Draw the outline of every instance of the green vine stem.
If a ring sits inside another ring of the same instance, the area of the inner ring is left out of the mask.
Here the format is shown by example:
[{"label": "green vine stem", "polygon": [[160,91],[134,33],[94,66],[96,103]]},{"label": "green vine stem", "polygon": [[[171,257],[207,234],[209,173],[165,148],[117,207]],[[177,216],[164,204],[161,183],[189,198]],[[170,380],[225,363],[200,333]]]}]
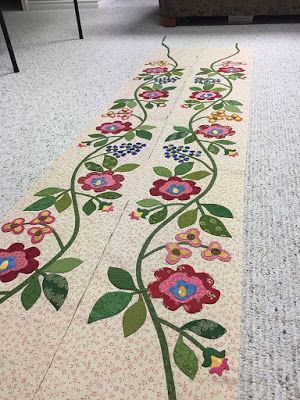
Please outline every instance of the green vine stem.
[{"label": "green vine stem", "polygon": [[[196,118],[206,110],[211,107],[219,101],[219,99],[212,102],[192,116],[189,121],[188,126],[197,143],[203,152],[207,157],[211,165],[209,167],[212,173],[210,181],[203,192],[189,202],[184,204],[181,208],[177,210],[154,229],[144,243],[139,253],[136,264],[136,278],[139,289],[141,292],[147,307],[157,334],[162,354],[162,358],[164,367],[169,400],[177,400],[176,391],[167,340],[163,329],[162,324],[172,328],[186,337],[196,345],[203,350],[204,348],[191,336],[183,332],[173,324],[159,318],[152,302],[147,292],[145,292],[146,288],[143,281],[142,272],[143,260],[155,251],[148,251],[148,248],[155,237],[161,230],[191,206],[196,203],[199,204],[200,200],[211,190],[216,180],[218,171],[216,163],[213,157],[202,142],[197,136],[193,129],[193,124],[201,118]],[[236,52],[228,56],[213,62],[210,67],[215,73],[225,79],[229,86],[229,91],[222,97],[224,99],[229,96],[233,88],[232,82],[227,77],[222,75],[215,70],[214,66],[221,61],[230,58],[239,53],[238,45],[235,44]]]}]

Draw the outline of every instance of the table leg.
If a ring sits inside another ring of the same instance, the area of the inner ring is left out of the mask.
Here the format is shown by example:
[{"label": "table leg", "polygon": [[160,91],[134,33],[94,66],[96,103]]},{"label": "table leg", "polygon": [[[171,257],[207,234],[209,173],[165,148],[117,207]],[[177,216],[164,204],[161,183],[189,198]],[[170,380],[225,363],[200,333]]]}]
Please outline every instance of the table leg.
[{"label": "table leg", "polygon": [[78,28],[79,36],[80,39],[83,39],[83,37],[81,25],[79,10],[78,5],[78,1],[76,0],[72,0],[74,1],[74,5],[76,16]]},{"label": "table leg", "polygon": [[10,40],[3,15],[2,10],[0,10],[0,23],[3,33],[7,47],[10,57],[13,67],[15,73],[19,72],[19,70],[14,53]]}]

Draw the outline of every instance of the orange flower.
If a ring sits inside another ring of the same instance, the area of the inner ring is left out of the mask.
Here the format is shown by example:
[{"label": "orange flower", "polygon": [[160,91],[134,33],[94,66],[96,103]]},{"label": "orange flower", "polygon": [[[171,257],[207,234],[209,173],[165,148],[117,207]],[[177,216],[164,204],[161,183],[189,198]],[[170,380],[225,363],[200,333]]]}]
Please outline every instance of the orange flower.
[{"label": "orange flower", "polygon": [[209,244],[209,247],[201,252],[202,257],[207,260],[210,261],[217,259],[224,262],[227,262],[231,260],[231,255],[227,251],[223,249],[221,244],[218,242],[214,241]]},{"label": "orange flower", "polygon": [[166,258],[166,262],[171,265],[175,264],[181,260],[181,258],[187,258],[191,256],[192,254],[191,250],[188,249],[180,246],[176,243],[167,243],[166,246],[167,254]]},{"label": "orange flower", "polygon": [[203,244],[202,243],[200,239],[200,232],[198,229],[194,228],[191,228],[186,231],[178,234],[175,237],[176,240],[181,242],[185,242],[191,246],[194,247],[199,247]]},{"label": "orange flower", "polygon": [[44,239],[45,235],[49,234],[53,232],[53,230],[52,228],[47,226],[48,227],[36,227],[30,228],[27,232],[31,237],[31,242],[34,244],[41,242]]},{"label": "orange flower", "polygon": [[25,228],[23,224],[24,224],[25,220],[22,218],[16,218],[11,222],[5,223],[1,228],[4,233],[11,232],[15,234],[21,234],[24,230]]},{"label": "orange flower", "polygon": [[30,222],[31,225],[44,224],[50,224],[54,222],[55,221],[55,217],[51,214],[51,211],[47,210],[45,210],[41,212],[31,221]]}]

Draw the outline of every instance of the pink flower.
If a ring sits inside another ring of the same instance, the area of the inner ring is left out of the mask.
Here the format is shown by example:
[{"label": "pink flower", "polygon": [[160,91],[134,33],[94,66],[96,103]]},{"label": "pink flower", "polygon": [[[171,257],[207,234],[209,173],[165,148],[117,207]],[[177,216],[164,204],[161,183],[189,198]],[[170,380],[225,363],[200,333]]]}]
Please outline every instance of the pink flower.
[{"label": "pink flower", "polygon": [[192,95],[189,97],[191,98],[203,101],[206,100],[213,100],[222,97],[219,92],[205,90],[203,91],[192,92]]},{"label": "pink flower", "polygon": [[209,371],[210,374],[216,374],[220,376],[221,376],[224,370],[229,370],[228,360],[229,359],[225,358],[222,359],[215,356],[211,356],[211,365]]},{"label": "pink flower", "polygon": [[218,72],[229,73],[234,73],[241,72],[245,71],[245,69],[231,66],[232,67],[222,67],[218,69]]},{"label": "pink flower", "polygon": [[201,188],[197,186],[195,182],[191,180],[185,180],[175,176],[167,179],[169,180],[160,179],[153,182],[153,186],[150,190],[150,194],[153,196],[161,196],[165,200],[171,200],[175,199],[182,200],[188,200],[192,194],[193,195],[200,193]]},{"label": "pink flower", "polygon": [[168,68],[157,67],[153,68],[148,68],[142,71],[149,74],[159,74],[168,72]]},{"label": "pink flower", "polygon": [[185,108],[185,109],[190,107],[186,104],[183,104],[179,107],[184,108]]},{"label": "pink flower", "polygon": [[202,257],[207,260],[210,261],[217,259],[224,262],[227,262],[231,260],[231,255],[227,251],[223,249],[221,244],[218,242],[214,241],[209,244],[209,247],[201,252]]},{"label": "pink flower", "polygon": [[100,131],[104,134],[109,134],[109,133],[113,134],[117,134],[123,131],[130,131],[132,128],[132,124],[129,122],[124,123],[121,121],[113,121],[115,122],[108,123],[104,123],[101,125],[96,127],[96,130]]},{"label": "pink flower", "polygon": [[101,172],[90,172],[85,176],[78,178],[78,183],[82,184],[82,190],[94,190],[94,192],[103,192],[107,190],[111,190],[115,191],[122,187],[121,182],[125,180],[124,176],[120,174],[116,174],[112,171],[105,171]]},{"label": "pink flower", "polygon": [[174,237],[177,241],[184,242],[188,244],[193,247],[199,247],[203,244],[202,243],[200,239],[200,232],[198,229],[194,228],[191,228],[186,231],[178,234]]},{"label": "pink flower", "polygon": [[53,228],[46,226],[48,227],[33,227],[29,229],[28,229],[27,233],[31,236],[31,242],[34,244],[41,242],[44,239],[45,235],[49,234],[53,232]]},{"label": "pink flower", "polygon": [[131,219],[136,220],[140,220],[142,218],[143,214],[143,212],[137,211],[133,211],[129,214],[130,218]]},{"label": "pink flower", "polygon": [[104,205],[101,210],[103,212],[112,212],[114,209],[113,205]]},{"label": "pink flower", "polygon": [[166,246],[167,254],[166,258],[166,262],[171,265],[175,264],[181,260],[181,258],[187,258],[191,256],[192,254],[191,250],[188,249],[180,246],[176,243],[167,243]]},{"label": "pink flower", "polygon": [[51,214],[51,211],[47,210],[45,210],[41,212],[31,221],[30,222],[31,225],[44,224],[50,224],[54,222],[55,221],[55,217]]},{"label": "pink flower", "polygon": [[223,126],[219,124],[214,124],[210,125],[200,125],[196,131],[197,134],[201,134],[205,137],[210,138],[216,138],[218,139],[223,138],[227,136],[231,136],[235,134],[236,132],[229,126]]},{"label": "pink flower", "polygon": [[25,220],[22,218],[16,218],[11,222],[5,223],[1,228],[4,233],[11,232],[15,234],[21,234],[24,230],[25,228],[23,224],[25,223]]},{"label": "pink flower", "polygon": [[165,98],[169,96],[169,92],[167,91],[153,90],[149,91],[145,91],[138,95],[143,98],[149,100],[153,100],[161,98]]}]

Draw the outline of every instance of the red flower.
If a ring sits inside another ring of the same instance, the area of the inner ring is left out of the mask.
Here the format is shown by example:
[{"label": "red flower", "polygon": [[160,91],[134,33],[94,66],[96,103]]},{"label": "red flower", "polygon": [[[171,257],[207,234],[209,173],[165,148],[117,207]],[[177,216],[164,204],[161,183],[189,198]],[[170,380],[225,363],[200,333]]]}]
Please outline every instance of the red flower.
[{"label": "red flower", "polygon": [[5,223],[1,228],[4,233],[11,232],[15,234],[21,234],[24,230],[25,228],[23,224],[24,224],[25,220],[22,218],[16,218],[11,222]]},{"label": "red flower", "polygon": [[169,96],[169,92],[168,91],[153,90],[149,91],[145,91],[138,95],[143,98],[149,100],[153,100],[161,98],[165,98]]},{"label": "red flower", "polygon": [[218,69],[218,72],[229,73],[234,73],[241,72],[245,71],[245,69],[236,67],[222,67]]},{"label": "red flower", "polygon": [[163,73],[168,72],[168,68],[156,67],[154,68],[148,68],[142,71],[149,74],[159,74]]},{"label": "red flower", "polygon": [[113,121],[115,122],[104,123],[101,125],[96,127],[96,130],[100,131],[104,134],[109,134],[109,133],[113,134],[117,134],[123,131],[130,131],[132,128],[132,124],[129,122],[123,123],[125,122],[119,121]]},{"label": "red flower", "polygon": [[203,101],[208,100],[213,100],[222,97],[219,92],[205,90],[203,91],[192,92],[192,96],[191,94],[190,98],[195,98],[195,99]]},{"label": "red flower", "polygon": [[214,281],[211,276],[206,273],[196,273],[191,265],[181,265],[176,270],[166,267],[156,271],[154,275],[158,279],[148,285],[148,293],[152,298],[163,298],[163,305],[173,312],[182,306],[188,313],[195,313],[201,311],[203,307],[203,304],[213,304],[217,302],[220,296],[220,293],[217,289],[213,288]]},{"label": "red flower", "polygon": [[163,199],[168,200],[178,199],[181,200],[187,200],[191,197],[189,196],[200,193],[201,188],[197,186],[195,182],[191,180],[184,180],[178,177],[170,177],[168,180],[160,179],[154,182],[153,183],[154,187],[150,189],[150,194],[153,196],[161,196]]},{"label": "red flower", "polygon": [[34,258],[40,255],[39,249],[35,247],[31,247],[27,249],[24,249],[24,245],[20,243],[14,243],[7,249],[0,249],[0,281],[5,282],[11,281],[16,278],[19,273],[29,274],[38,268],[39,262]]},{"label": "red flower", "polygon": [[235,134],[236,132],[229,126],[223,126],[219,124],[214,124],[210,125],[200,125],[196,131],[197,134],[201,134],[205,137],[210,138],[216,138],[218,139],[223,138],[226,136],[231,136]]},{"label": "red flower", "polygon": [[103,192],[107,190],[111,190],[115,191],[122,187],[121,182],[125,179],[123,175],[119,174],[114,174],[113,171],[106,171],[102,172],[90,172],[85,176],[78,178],[78,183],[82,184],[82,190],[93,190],[96,192]]},{"label": "red flower", "polygon": [[47,210],[45,210],[41,212],[31,221],[30,222],[31,225],[44,224],[50,224],[54,222],[55,221],[55,217],[51,214],[51,211]]}]

